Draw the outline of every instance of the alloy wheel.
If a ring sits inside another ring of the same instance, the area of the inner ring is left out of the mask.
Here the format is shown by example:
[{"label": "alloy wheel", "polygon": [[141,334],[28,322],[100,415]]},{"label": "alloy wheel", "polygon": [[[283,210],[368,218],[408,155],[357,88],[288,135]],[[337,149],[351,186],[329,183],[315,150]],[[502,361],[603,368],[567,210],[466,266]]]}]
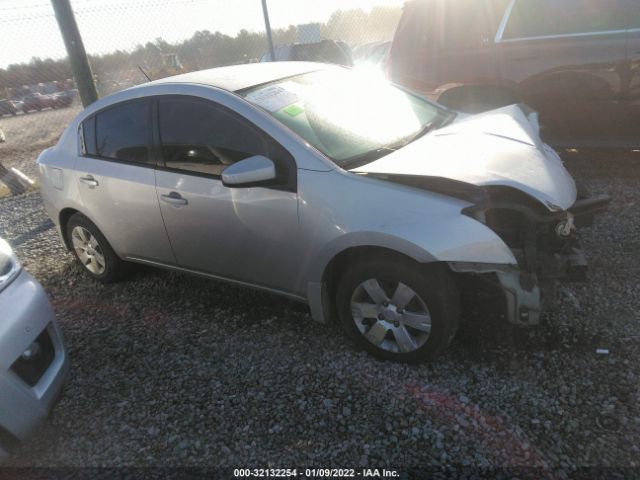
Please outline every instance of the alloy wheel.
[{"label": "alloy wheel", "polygon": [[104,273],[106,269],[106,264],[103,251],[96,238],[92,235],[90,231],[83,227],[78,225],[73,228],[71,237],[73,246],[79,260],[89,272],[95,275],[100,275]]},{"label": "alloy wheel", "polygon": [[418,294],[409,286],[401,282],[387,282],[372,278],[360,283],[351,296],[351,306],[352,316],[357,328],[368,341],[377,347],[390,352],[401,353],[407,353],[417,350],[425,344],[429,337],[431,330],[431,316],[426,304]]}]

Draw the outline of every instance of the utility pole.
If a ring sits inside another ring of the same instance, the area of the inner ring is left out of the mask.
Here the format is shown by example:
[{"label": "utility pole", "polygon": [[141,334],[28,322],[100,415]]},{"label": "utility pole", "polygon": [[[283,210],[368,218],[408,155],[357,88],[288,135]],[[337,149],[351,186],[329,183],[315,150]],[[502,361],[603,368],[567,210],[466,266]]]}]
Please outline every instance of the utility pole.
[{"label": "utility pole", "polygon": [[51,0],[55,14],[67,51],[71,67],[82,102],[85,107],[97,100],[98,96],[91,69],[70,2],[70,0]]},{"label": "utility pole", "polygon": [[268,12],[267,4],[267,0],[262,0],[262,5],[264,17],[266,31],[271,61],[276,61],[271,29]]}]

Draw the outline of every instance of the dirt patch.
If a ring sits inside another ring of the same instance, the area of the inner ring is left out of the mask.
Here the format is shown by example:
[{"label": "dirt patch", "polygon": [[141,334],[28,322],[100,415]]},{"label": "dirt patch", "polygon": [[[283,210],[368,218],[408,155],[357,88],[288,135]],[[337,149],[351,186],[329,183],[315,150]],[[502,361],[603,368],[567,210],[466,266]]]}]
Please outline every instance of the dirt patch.
[{"label": "dirt patch", "polygon": [[6,136],[6,142],[0,145],[0,161],[5,167],[18,169],[34,180],[38,179],[38,171],[36,161],[37,157],[41,151],[55,144],[68,124],[82,109],[82,105],[76,102],[67,108],[53,110],[49,109],[44,111],[27,114],[20,114],[14,117],[6,117],[0,118],[0,125]]}]

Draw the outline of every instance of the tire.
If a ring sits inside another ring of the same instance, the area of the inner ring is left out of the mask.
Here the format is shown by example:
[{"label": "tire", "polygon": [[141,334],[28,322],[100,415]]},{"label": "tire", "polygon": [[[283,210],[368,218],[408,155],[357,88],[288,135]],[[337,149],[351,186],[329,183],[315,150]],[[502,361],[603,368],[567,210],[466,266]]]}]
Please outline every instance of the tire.
[{"label": "tire", "polygon": [[66,224],[66,234],[69,244],[76,259],[83,267],[86,273],[96,280],[106,284],[118,281],[126,277],[131,272],[131,265],[119,258],[95,224],[85,216],[79,213],[74,213]]},{"label": "tire", "polygon": [[[433,360],[447,347],[457,331],[461,311],[459,294],[451,276],[444,266],[435,264],[427,267],[401,259],[386,260],[382,259],[363,262],[346,270],[337,284],[336,305],[339,322],[347,334],[357,345],[381,359],[407,363],[420,363]],[[404,293],[410,301],[406,303],[402,298]],[[372,318],[376,313],[382,317]]]}]

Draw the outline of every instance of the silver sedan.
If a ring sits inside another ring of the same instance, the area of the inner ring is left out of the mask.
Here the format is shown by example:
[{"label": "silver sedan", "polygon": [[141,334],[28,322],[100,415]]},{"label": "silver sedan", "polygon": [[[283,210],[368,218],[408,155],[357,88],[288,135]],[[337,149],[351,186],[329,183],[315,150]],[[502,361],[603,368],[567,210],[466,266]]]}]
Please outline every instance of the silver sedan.
[{"label": "silver sedan", "polygon": [[24,441],[47,415],[58,397],[68,370],[68,359],[60,330],[50,304],[42,288],[20,265],[7,242],[0,238],[0,462]]},{"label": "silver sedan", "polygon": [[606,206],[607,197],[582,197],[558,155],[539,139],[535,113],[517,104],[473,117],[453,112],[369,74],[334,66],[300,62],[277,62],[220,68],[167,78],[126,90],[95,102],[70,123],[57,145],[40,154],[41,187],[45,205],[63,240],[91,277],[106,283],[125,277],[133,262],[152,265],[270,291],[309,304],[313,318],[322,323],[336,318],[358,345],[385,359],[415,362],[433,358],[451,341],[458,327],[462,289],[492,288],[502,300],[509,322],[531,325],[539,321],[543,297],[561,279],[581,277],[586,264],[576,238],[576,226],[587,225],[595,213]]}]

